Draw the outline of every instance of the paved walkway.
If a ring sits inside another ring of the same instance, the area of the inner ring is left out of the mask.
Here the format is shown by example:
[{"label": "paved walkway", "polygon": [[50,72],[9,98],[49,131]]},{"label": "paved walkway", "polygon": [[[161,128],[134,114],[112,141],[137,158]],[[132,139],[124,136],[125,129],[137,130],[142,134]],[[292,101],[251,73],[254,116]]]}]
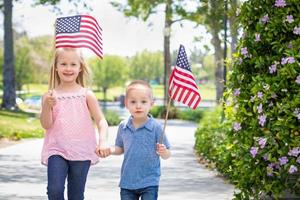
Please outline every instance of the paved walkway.
[{"label": "paved walkway", "polygon": [[[194,136],[196,125],[191,123],[178,121],[169,121],[166,132],[172,145],[172,157],[167,160],[162,160],[162,174],[159,195],[159,200],[227,200],[232,199],[234,189],[232,185],[226,183],[213,172],[203,167],[198,163],[193,154]],[[35,140],[27,140],[18,144],[0,149],[0,200],[38,200],[47,199],[46,194],[46,167],[40,164],[40,153],[42,145],[42,139]],[[91,167],[86,187],[85,199],[90,200],[119,200],[119,191],[118,184],[120,168],[122,160],[122,156],[112,156],[102,160],[96,165]],[[110,127],[109,144],[113,145],[117,127]]]}]

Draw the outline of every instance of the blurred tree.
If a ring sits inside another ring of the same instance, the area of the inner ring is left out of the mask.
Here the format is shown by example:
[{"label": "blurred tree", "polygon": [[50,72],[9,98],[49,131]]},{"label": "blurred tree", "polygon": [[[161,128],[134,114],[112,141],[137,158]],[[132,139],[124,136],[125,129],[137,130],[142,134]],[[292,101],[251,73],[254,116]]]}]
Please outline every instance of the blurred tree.
[{"label": "blurred tree", "polygon": [[178,7],[183,9],[187,7],[189,3],[194,3],[198,5],[199,1],[193,0],[154,0],[150,1],[136,0],[127,0],[126,3],[119,3],[119,1],[113,1],[112,4],[114,6],[120,11],[122,11],[126,16],[139,18],[145,21],[148,20],[149,16],[153,14],[156,14],[162,10],[165,14],[164,39],[164,90],[165,106],[169,99],[167,91],[167,84],[168,80],[167,80],[170,75],[171,71],[171,64],[170,43],[171,29],[171,25],[177,22],[184,20],[184,18],[177,13]]},{"label": "blurred tree", "polygon": [[[178,13],[187,18],[195,22],[199,25],[205,25],[206,28],[212,36],[211,42],[214,48],[215,65],[216,65],[215,72],[216,98],[217,102],[219,102],[223,95],[224,85],[224,68],[226,67],[224,63],[223,55],[222,40],[224,41],[222,36],[224,29],[224,16],[228,14],[228,13],[225,13],[225,7],[224,0],[202,0],[198,5],[195,11],[190,12],[182,7],[178,8]],[[233,50],[235,49],[237,37],[237,30],[234,24],[236,16],[232,14],[230,20],[231,28],[231,32],[233,44]],[[230,13],[235,13],[238,3],[237,0],[229,0],[230,6],[229,14]]]},{"label": "blurred tree", "polygon": [[[13,0],[0,0],[0,8],[4,14],[4,50],[3,81],[3,94],[1,107],[5,109],[9,109],[11,110],[17,107],[16,103],[15,78],[15,64],[13,39],[13,35],[12,16]],[[36,5],[50,5],[58,11],[61,9],[57,6],[60,2],[60,0],[35,0]],[[81,2],[85,8],[89,7],[84,1],[78,0],[79,1],[67,0],[71,3],[77,8]]]},{"label": "blurred tree", "polygon": [[100,61],[99,58],[91,58],[89,61],[89,67],[90,65],[93,73],[93,82],[98,88],[99,89],[101,88],[104,94],[104,102],[106,102],[107,98],[107,90],[112,87],[117,86],[123,86],[127,78],[128,67],[126,61],[123,57],[110,55],[106,55],[104,59]]},{"label": "blurred tree", "polygon": [[131,79],[141,79],[147,81],[147,82],[154,81],[158,83],[162,83],[163,80],[161,79],[163,72],[163,60],[162,53],[160,52],[152,52],[145,51],[138,53],[134,56],[131,59],[129,71],[129,75]]}]

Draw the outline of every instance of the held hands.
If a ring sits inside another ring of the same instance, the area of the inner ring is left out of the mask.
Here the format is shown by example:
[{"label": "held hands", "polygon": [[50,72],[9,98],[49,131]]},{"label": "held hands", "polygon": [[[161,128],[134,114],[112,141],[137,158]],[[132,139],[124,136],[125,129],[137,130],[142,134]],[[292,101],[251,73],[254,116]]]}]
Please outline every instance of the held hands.
[{"label": "held hands", "polygon": [[111,149],[101,142],[96,148],[95,152],[97,155],[98,156],[102,158],[105,158],[109,156],[110,154],[111,156]]}]

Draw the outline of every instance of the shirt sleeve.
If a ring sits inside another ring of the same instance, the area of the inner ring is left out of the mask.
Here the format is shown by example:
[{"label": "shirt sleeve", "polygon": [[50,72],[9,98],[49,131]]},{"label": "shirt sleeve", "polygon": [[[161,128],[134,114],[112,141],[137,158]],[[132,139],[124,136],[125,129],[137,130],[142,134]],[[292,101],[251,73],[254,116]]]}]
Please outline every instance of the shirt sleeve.
[{"label": "shirt sleeve", "polygon": [[123,146],[123,141],[121,136],[122,128],[123,130],[122,125],[121,123],[118,128],[117,136],[115,142],[115,146],[117,146],[123,148],[124,144]]}]

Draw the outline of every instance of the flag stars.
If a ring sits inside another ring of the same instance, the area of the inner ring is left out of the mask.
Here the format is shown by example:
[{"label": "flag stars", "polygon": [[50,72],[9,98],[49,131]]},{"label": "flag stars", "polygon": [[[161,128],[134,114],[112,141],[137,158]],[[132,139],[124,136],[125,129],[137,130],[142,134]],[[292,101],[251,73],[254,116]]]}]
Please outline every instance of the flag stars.
[{"label": "flag stars", "polygon": [[74,16],[72,17],[68,17],[58,18],[56,24],[56,33],[69,33],[78,32],[80,28],[80,23],[81,17],[79,16]]}]

